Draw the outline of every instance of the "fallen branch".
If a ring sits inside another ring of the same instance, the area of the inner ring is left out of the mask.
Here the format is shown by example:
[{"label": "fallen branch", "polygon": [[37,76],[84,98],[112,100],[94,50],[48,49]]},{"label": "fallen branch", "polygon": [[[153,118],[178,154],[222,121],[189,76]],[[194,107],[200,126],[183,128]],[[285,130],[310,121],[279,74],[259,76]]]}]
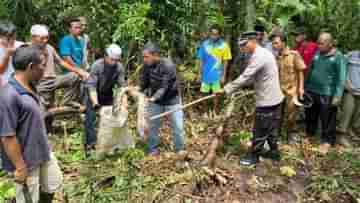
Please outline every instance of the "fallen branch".
[{"label": "fallen branch", "polygon": [[223,185],[226,185],[228,182],[226,178],[227,177],[225,177],[222,175],[217,172],[219,171],[215,171],[215,172],[209,168],[207,167],[202,167],[202,168],[206,174],[213,178],[214,180]]},{"label": "fallen branch", "polygon": [[199,103],[203,102],[203,101],[211,99],[216,97],[218,95],[212,94],[214,95],[210,95],[199,99],[187,104],[173,110],[165,112],[161,114],[151,117],[150,120],[153,120],[158,119],[165,116],[169,115],[173,113],[184,109]]},{"label": "fallen branch", "polygon": [[[215,162],[216,154],[217,150],[223,146],[225,141],[228,137],[226,134],[225,129],[227,129],[228,122],[234,110],[235,104],[235,100],[239,100],[240,99],[254,94],[254,91],[248,91],[250,92],[241,93],[239,92],[235,93],[231,96],[231,100],[229,105],[227,107],[225,112],[224,123],[217,128],[216,133],[209,145],[207,152],[202,162],[201,161],[201,165],[206,166],[206,165],[211,166],[213,166]],[[239,95],[241,96],[236,96]]]},{"label": "fallen branch", "polygon": [[72,107],[54,107],[56,108],[52,108],[48,110],[46,116],[52,116],[52,117],[71,114],[76,114],[80,113],[79,110],[80,109],[76,109]]}]

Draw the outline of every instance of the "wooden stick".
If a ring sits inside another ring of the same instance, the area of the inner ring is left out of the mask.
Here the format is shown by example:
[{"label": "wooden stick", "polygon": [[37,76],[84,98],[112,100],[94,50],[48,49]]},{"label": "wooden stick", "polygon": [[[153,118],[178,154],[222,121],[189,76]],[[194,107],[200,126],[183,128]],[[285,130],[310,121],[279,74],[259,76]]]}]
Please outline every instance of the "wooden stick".
[{"label": "wooden stick", "polygon": [[197,104],[206,100],[208,100],[217,96],[218,95],[213,94],[212,95],[206,96],[187,104],[175,109],[165,112],[155,116],[151,117],[150,120],[154,120],[168,115],[181,110],[189,107],[193,105]]}]

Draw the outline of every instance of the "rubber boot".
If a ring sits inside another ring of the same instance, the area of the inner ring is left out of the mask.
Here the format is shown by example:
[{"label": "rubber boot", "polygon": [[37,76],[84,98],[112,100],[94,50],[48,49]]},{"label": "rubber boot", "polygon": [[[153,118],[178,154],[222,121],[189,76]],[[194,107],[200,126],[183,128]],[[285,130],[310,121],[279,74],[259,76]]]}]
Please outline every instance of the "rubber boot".
[{"label": "rubber boot", "polygon": [[257,153],[249,152],[245,157],[240,160],[240,165],[249,166],[251,166],[257,164],[259,161],[259,155],[255,154]]},{"label": "rubber boot", "polygon": [[276,140],[270,140],[272,141],[268,141],[269,147],[270,145],[270,150],[265,152],[266,153],[262,153],[262,157],[268,159],[270,159],[276,161],[280,161],[281,159],[281,157],[280,152],[278,148],[278,144]]},{"label": "rubber boot", "polygon": [[41,192],[40,194],[40,198],[39,203],[52,203],[54,197],[54,193],[49,193]]},{"label": "rubber boot", "polygon": [[294,132],[288,132],[287,135],[287,142],[289,145],[293,145],[297,143],[297,134]]}]

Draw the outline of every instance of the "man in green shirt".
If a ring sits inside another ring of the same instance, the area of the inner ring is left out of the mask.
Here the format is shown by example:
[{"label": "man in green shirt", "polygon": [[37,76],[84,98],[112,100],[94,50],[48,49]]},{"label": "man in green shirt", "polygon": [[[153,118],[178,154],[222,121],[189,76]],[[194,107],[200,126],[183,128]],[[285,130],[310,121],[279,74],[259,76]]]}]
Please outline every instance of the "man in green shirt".
[{"label": "man in green shirt", "polygon": [[313,136],[317,130],[319,117],[321,122],[321,139],[320,152],[326,155],[331,145],[335,145],[336,139],[336,121],[337,107],[340,103],[344,88],[346,77],[346,60],[342,53],[334,47],[334,40],[330,33],[321,33],[318,40],[319,51],[315,56],[312,62],[309,74],[305,82],[305,89],[311,96],[313,100],[313,104],[311,108],[306,108],[306,130],[307,136]]}]

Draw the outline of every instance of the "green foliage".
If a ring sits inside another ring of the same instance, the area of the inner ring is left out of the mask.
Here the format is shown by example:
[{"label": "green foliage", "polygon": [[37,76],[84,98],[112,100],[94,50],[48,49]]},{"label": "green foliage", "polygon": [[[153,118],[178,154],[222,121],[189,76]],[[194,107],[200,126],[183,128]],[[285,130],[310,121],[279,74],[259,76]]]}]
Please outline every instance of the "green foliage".
[{"label": "green foliage", "polygon": [[234,151],[235,153],[239,150],[239,146],[243,145],[241,144],[250,141],[251,137],[252,137],[252,133],[243,131],[241,131],[239,132],[233,133],[229,138],[225,145],[225,150],[228,151]]},{"label": "green foliage", "polygon": [[336,1],[336,0],[325,1],[323,0],[313,0],[313,9],[305,13],[304,16],[305,27],[307,27],[309,31],[314,37],[321,31],[327,31],[333,34],[338,43],[336,44],[345,51],[356,49],[360,49],[359,45],[360,27],[359,23],[360,17],[358,14],[360,11],[359,1],[357,0]]},{"label": "green foliage", "polygon": [[310,38],[316,40],[319,32],[323,31],[327,31],[333,34],[337,40],[339,48],[346,50],[359,49],[360,24],[356,23],[360,21],[360,16],[356,14],[360,12],[359,0],[354,0],[339,1],[335,0],[312,0],[308,1],[292,0],[282,0],[278,1],[270,0],[260,0],[261,4],[257,4],[257,19],[268,27],[268,31],[274,25],[279,25],[284,28],[285,31],[291,31],[296,26],[304,26],[306,29]]},{"label": "green foliage", "polygon": [[155,22],[147,17],[151,7],[150,3],[137,2],[132,4],[126,3],[121,3],[119,8],[121,12],[118,12],[118,26],[113,36],[113,40],[121,43],[122,44],[134,40],[142,43],[146,40],[145,36],[150,36],[154,31],[155,27],[154,26]]},{"label": "green foliage", "polygon": [[8,5],[7,6],[6,1],[0,1],[0,19],[7,19],[9,18]]},{"label": "green foliage", "polygon": [[311,181],[306,191],[308,195],[308,198],[318,199],[322,199],[326,196],[339,196],[344,193],[348,194],[354,198],[360,198],[360,185],[358,179],[358,174],[360,174],[360,166],[359,151],[353,150],[352,151],[342,152],[344,153],[333,152],[329,154],[325,157],[320,160],[318,160],[318,164],[314,166],[311,176]]},{"label": "green foliage", "polygon": [[13,198],[16,196],[16,192],[15,185],[5,180],[0,182],[0,202],[4,202]]}]

